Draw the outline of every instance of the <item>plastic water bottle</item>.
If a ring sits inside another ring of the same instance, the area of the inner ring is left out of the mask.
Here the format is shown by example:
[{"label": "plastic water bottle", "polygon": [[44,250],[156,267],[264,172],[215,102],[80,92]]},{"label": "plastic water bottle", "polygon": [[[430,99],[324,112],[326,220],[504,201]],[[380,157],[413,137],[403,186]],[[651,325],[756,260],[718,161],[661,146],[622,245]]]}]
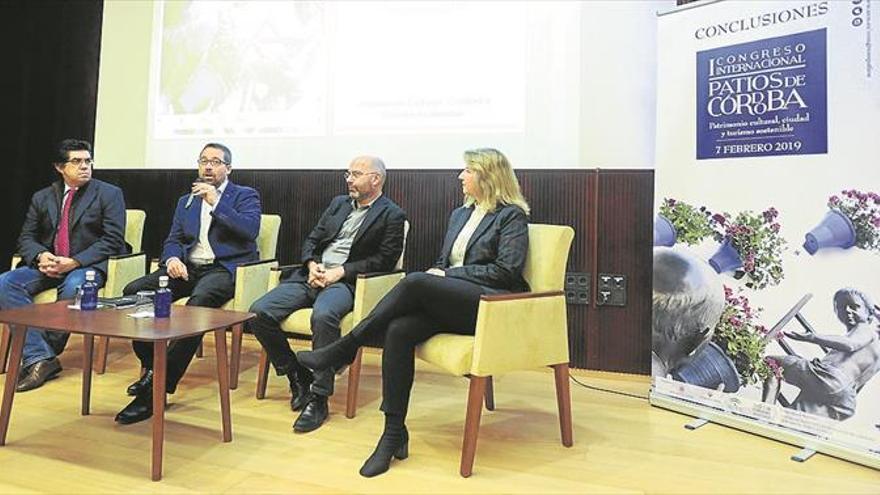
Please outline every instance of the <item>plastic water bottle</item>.
[{"label": "plastic water bottle", "polygon": [[157,318],[166,318],[170,316],[171,304],[171,292],[168,286],[168,276],[159,276],[159,287],[155,294],[154,303],[154,316]]},{"label": "plastic water bottle", "polygon": [[98,286],[95,280],[95,270],[86,270],[86,279],[81,288],[82,292],[80,304],[80,309],[86,311],[95,310],[97,307],[97,300]]}]

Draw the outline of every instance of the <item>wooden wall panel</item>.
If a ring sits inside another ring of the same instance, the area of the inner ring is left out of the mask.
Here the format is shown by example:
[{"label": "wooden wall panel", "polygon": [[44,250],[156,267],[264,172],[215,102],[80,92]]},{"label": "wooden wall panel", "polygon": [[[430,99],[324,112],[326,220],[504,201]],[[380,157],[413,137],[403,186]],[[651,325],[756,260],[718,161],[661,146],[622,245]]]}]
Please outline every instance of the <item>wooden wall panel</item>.
[{"label": "wooden wall panel", "polygon": [[624,274],[628,280],[628,299],[626,307],[598,306],[597,311],[597,339],[592,343],[598,347],[599,362],[593,367],[604,370],[650,374],[650,346],[653,222],[653,175],[647,176],[644,171],[604,171],[599,175],[598,194],[598,249],[596,254],[599,273]]},{"label": "wooden wall panel", "polygon": [[[572,363],[573,367],[628,372],[648,373],[650,360],[650,259],[653,171],[605,171],[579,169],[575,170],[517,170],[525,196],[532,206],[532,222],[572,225],[576,233],[568,264],[568,271],[591,272],[595,265],[600,271],[626,274],[630,279],[629,306],[622,308],[568,305],[568,316]],[[264,212],[282,215],[278,254],[279,261],[286,264],[298,262],[301,243],[332,197],[346,192],[342,171],[312,170],[234,170],[230,178],[238,183],[254,187],[261,192]],[[457,176],[460,170],[390,170],[385,194],[406,210],[411,226],[406,249],[405,267],[407,271],[424,270],[437,256],[450,212],[461,200],[461,190]],[[125,190],[128,207],[145,209],[148,215],[143,247],[151,257],[158,255],[169,227],[176,198],[187,192],[196,170],[98,170],[96,176],[120,186]],[[594,212],[598,222],[594,225]]]},{"label": "wooden wall panel", "polygon": [[[584,170],[529,170],[517,172],[524,195],[529,201],[532,209],[531,220],[536,223],[566,224],[575,228],[575,235],[569,256],[567,271],[588,272],[592,264],[591,237],[592,227],[591,222],[591,183],[596,171]],[[580,368],[594,368],[595,356],[590,356],[591,347],[588,343],[588,333],[590,329],[590,307],[581,305],[568,305],[567,310],[570,350],[572,366]]]}]

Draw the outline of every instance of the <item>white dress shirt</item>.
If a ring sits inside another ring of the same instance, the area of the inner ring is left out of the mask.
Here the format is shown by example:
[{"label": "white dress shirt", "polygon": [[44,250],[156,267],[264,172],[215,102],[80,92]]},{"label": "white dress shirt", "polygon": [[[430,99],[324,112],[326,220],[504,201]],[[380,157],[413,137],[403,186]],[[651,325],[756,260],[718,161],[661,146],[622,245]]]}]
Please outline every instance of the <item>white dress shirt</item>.
[{"label": "white dress shirt", "polygon": [[201,204],[199,238],[197,242],[190,253],[189,260],[192,263],[198,265],[209,264],[214,262],[215,256],[210,244],[208,237],[208,233],[212,220],[211,213],[216,205],[221,200],[222,194],[229,180],[225,180],[217,189],[217,198],[214,207],[202,198]]}]

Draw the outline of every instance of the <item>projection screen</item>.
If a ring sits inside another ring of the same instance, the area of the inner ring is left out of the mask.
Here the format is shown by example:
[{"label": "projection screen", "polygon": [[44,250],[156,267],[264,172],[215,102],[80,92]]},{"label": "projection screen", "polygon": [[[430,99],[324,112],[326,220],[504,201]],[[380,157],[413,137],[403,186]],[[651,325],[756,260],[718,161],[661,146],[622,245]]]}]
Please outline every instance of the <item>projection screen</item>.
[{"label": "projection screen", "polygon": [[405,2],[199,1],[107,1],[104,8],[95,146],[96,156],[103,168],[188,168],[203,143],[221,140],[235,151],[238,168],[343,168],[351,157],[362,153],[378,154],[392,166],[411,168],[458,168],[463,149],[488,145],[503,150],[518,167],[577,167],[580,154],[581,3],[571,2]]}]

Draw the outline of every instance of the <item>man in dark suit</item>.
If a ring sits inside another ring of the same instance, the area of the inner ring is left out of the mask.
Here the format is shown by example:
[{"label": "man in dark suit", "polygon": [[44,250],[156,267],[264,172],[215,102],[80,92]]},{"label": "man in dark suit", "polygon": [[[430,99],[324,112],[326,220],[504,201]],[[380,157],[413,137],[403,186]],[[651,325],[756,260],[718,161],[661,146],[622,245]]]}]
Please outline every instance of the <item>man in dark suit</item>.
[{"label": "man in dark suit", "polygon": [[[67,138],[58,144],[52,164],[62,179],[33,194],[18,242],[18,249],[22,259],[19,267],[0,276],[0,309],[16,308],[33,303],[33,296],[48,289],[58,288],[58,299],[73,299],[78,288],[84,283],[86,270],[94,270],[96,283],[103,285],[106,275],[108,257],[125,253],[125,204],[122,191],[118,187],[92,178],[93,163],[90,143]],[[16,391],[24,391],[38,388],[61,371],[61,365],[56,356],[64,350],[69,334],[29,328],[27,334]]]},{"label": "man in dark suit", "polygon": [[296,310],[312,307],[311,327],[313,335],[313,348],[321,348],[340,338],[340,321],[354,306],[354,288],[358,274],[392,270],[403,249],[405,212],[381,193],[386,174],[384,164],[379,158],[363,156],[354,159],[345,174],[349,195],[335,197],[305,241],[302,250],[302,268],[254,303],[249,310],[257,314],[252,326],[253,332],[265,349],[278,375],[287,375],[292,392],[291,407],[294,411],[303,410],[292,427],[297,433],[318,429],[328,416],[328,397],[333,394],[334,370],[313,373],[298,363],[280,326],[281,322]]},{"label": "man in dark suit", "polygon": [[[158,270],[130,283],[124,290],[124,294],[134,294],[142,290],[155,290],[159,284],[159,277],[167,274],[173,300],[188,296],[187,305],[218,308],[234,297],[234,274],[238,265],[259,259],[256,242],[260,227],[261,205],[259,194],[254,189],[232,183],[226,177],[231,173],[232,159],[230,150],[222,144],[210,143],[203,148],[197,161],[200,180],[193,184],[191,192],[179,198],[169,235],[165,240]],[[136,397],[115,418],[120,424],[130,424],[152,417],[152,344],[135,341],[133,347],[145,371],[139,380],[129,386],[127,393]],[[203,335],[173,341],[168,348],[166,391],[172,394],[195,354]]]}]

